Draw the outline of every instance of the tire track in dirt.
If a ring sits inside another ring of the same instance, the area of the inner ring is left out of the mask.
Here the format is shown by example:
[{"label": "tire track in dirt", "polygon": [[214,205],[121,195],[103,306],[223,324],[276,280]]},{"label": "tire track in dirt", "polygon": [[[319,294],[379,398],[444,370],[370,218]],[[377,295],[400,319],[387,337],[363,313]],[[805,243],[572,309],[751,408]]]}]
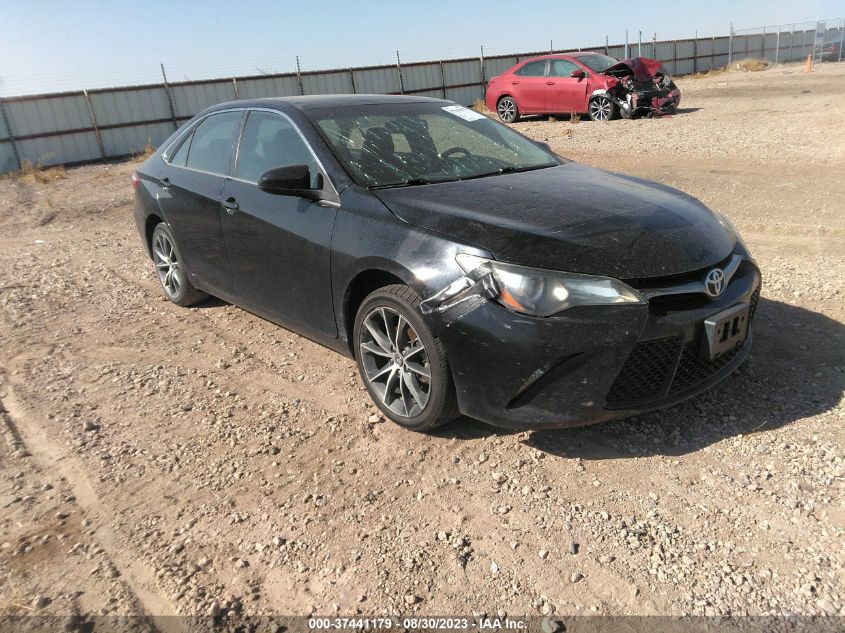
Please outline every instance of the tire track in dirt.
[{"label": "tire track in dirt", "polygon": [[[16,397],[14,385],[8,380],[8,374],[0,373],[0,388],[4,393],[0,393],[0,416],[8,433],[19,445],[18,449],[26,450],[41,471],[54,471],[69,484],[82,515],[96,526],[95,535],[99,545],[105,550],[110,561],[119,572],[123,582],[131,591],[147,614],[164,615],[177,613],[172,604],[153,590],[154,574],[138,560],[124,555],[127,550],[113,530],[108,519],[109,513],[101,503],[95,490],[86,476],[84,464],[60,448],[33,416],[29,416]],[[184,633],[188,631],[177,618],[163,618],[156,621],[156,626],[165,633]],[[12,361],[11,367],[15,366],[21,359],[17,358]]]}]

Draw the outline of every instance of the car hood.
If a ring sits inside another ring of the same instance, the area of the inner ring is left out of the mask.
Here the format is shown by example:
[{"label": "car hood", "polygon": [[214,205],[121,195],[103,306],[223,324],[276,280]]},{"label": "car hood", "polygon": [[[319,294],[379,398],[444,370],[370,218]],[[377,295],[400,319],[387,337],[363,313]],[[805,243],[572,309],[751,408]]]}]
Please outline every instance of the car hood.
[{"label": "car hood", "polygon": [[650,81],[657,73],[662,72],[660,61],[644,57],[637,57],[623,60],[609,67],[603,71],[603,74],[612,75],[616,72],[630,70],[638,81]]},{"label": "car hood", "polygon": [[725,259],[735,247],[735,240],[712,211],[690,196],[666,186],[641,179],[615,174],[573,162],[550,168],[462,181],[374,191],[396,216],[410,223],[486,249],[498,260],[549,269],[634,279],[675,275],[702,269]]}]

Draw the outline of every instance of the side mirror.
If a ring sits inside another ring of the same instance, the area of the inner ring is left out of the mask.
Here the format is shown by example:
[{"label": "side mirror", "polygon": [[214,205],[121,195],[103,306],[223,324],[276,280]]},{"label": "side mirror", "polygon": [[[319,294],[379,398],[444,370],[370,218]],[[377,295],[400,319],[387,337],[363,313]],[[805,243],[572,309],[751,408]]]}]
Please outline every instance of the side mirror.
[{"label": "side mirror", "polygon": [[586,75],[584,71],[580,69],[576,69],[571,72],[570,77],[572,78],[583,79]]},{"label": "side mirror", "polygon": [[545,150],[551,153],[554,153],[551,148],[549,144],[547,142],[539,141],[535,141],[535,144]]},{"label": "side mirror", "polygon": [[303,163],[272,168],[260,176],[258,183],[259,189],[268,193],[279,195],[295,196],[313,200],[321,200],[321,190],[311,188],[311,176],[309,167]]}]

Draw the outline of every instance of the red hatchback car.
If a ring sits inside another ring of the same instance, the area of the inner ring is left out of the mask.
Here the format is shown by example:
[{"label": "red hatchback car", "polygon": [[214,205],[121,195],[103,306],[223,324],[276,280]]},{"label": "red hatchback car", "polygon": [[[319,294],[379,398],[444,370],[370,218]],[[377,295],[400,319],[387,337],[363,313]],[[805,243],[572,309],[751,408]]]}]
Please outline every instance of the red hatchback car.
[{"label": "red hatchback car", "polygon": [[548,55],[524,60],[501,75],[490,79],[486,93],[486,106],[507,123],[516,122],[522,114],[588,113],[592,120],[609,120],[620,114],[626,118],[644,114],[663,114],[675,111],[680,101],[680,91],[658,61],[641,57],[621,61],[603,54],[585,52],[563,55]]}]

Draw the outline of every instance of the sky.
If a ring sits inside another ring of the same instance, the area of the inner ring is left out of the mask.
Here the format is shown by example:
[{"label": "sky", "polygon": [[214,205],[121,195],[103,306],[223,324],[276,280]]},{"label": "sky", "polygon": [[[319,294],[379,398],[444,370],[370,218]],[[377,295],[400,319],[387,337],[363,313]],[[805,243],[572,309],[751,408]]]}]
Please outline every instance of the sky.
[{"label": "sky", "polygon": [[483,44],[486,54],[525,52],[557,48],[595,47],[605,42],[624,43],[626,27],[633,43],[642,29],[644,41],[657,34],[658,39],[727,34],[731,23],[738,29],[845,16],[843,0],[767,0],[711,0],[693,3],[680,0],[604,0],[600,3],[535,0],[530,2],[458,0],[363,2],[355,0],[298,1],[244,0],[239,1],[119,0],[0,0],[0,96],[161,82],[161,63],[170,81],[294,71],[298,55],[303,70],[395,63],[397,49],[403,62],[478,55]]}]

